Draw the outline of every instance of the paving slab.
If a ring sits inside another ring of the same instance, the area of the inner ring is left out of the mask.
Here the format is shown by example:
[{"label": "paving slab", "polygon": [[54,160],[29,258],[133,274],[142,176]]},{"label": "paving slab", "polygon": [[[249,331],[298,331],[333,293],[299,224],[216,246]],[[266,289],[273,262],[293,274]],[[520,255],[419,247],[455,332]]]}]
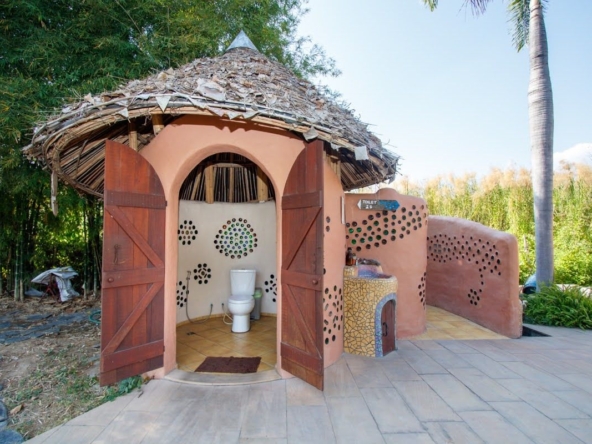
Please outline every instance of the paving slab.
[{"label": "paving slab", "polygon": [[391,387],[390,389],[378,388],[365,388],[361,390],[364,399],[379,428],[382,433],[417,433],[425,431],[420,422],[409,408],[396,390]]},{"label": "paving slab", "polygon": [[460,419],[454,412],[429,386],[425,381],[396,381],[393,385],[420,421],[460,421]]},{"label": "paving slab", "polygon": [[428,433],[410,433],[406,434],[390,434],[384,435],[385,442],[388,444],[434,444],[434,442]]},{"label": "paving slab", "polygon": [[329,415],[327,407],[324,405],[320,406],[316,405],[309,406],[305,405],[289,405],[287,411],[287,434],[289,443],[316,444],[328,444],[336,442],[332,424]]},{"label": "paving slab", "polygon": [[432,438],[434,442],[438,443],[471,444],[478,444],[483,443],[483,441],[466,423],[456,422],[427,422],[423,424],[426,429]]},{"label": "paving slab", "polygon": [[509,422],[534,441],[538,443],[574,444],[582,442],[577,437],[526,403],[524,402],[493,402],[489,404]]},{"label": "paving slab", "polygon": [[480,371],[474,368],[460,368],[456,369],[451,369],[450,372],[462,383],[484,401],[519,401],[520,398],[499,384],[493,379],[487,376]]},{"label": "paving slab", "polygon": [[359,397],[345,399],[341,398],[328,398],[327,401],[329,413],[337,443],[348,443],[357,444],[361,443],[370,444],[381,444],[385,442],[363,398]]},{"label": "paving slab", "polygon": [[422,377],[435,392],[456,412],[486,410],[491,410],[491,408],[487,403],[483,401],[452,375],[423,375]]},{"label": "paving slab", "polygon": [[287,434],[286,414],[287,406],[285,384],[283,381],[275,381],[270,383],[253,385],[249,386],[249,392],[248,401],[242,422],[240,438],[284,438]]},{"label": "paving slab", "polygon": [[567,420],[558,420],[557,423],[564,428],[570,432],[582,441],[588,444],[592,444],[592,419],[569,419]]},{"label": "paving slab", "polygon": [[505,420],[505,418],[497,412],[493,411],[481,411],[477,412],[466,412],[460,413],[461,417],[476,434],[484,441],[488,443],[501,443],[524,444],[533,442],[523,433],[511,424]]},{"label": "paving slab", "polygon": [[575,387],[565,380],[538,369],[534,366],[529,365],[525,362],[505,362],[501,364],[506,366],[513,372],[539,385],[543,388],[550,391],[557,390],[571,390]]},{"label": "paving slab", "polygon": [[507,379],[509,380],[497,380],[497,382],[506,388],[543,414],[552,419],[575,419],[590,418],[587,414],[561,399],[550,392],[543,390],[536,384],[527,380]]}]

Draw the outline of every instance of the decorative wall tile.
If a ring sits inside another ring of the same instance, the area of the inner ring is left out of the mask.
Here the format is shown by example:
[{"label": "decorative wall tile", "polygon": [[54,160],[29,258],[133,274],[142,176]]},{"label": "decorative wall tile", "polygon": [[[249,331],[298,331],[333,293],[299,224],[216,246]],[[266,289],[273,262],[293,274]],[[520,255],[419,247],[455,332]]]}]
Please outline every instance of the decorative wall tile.
[{"label": "decorative wall tile", "polygon": [[177,282],[176,291],[176,300],[177,306],[182,309],[187,302],[187,289],[186,282],[180,281]]},{"label": "decorative wall tile", "polygon": [[277,283],[276,278],[274,274],[271,274],[269,278],[264,282],[264,290],[266,294],[271,296],[273,302],[276,302],[277,296]]},{"label": "decorative wall tile", "polygon": [[495,244],[488,240],[471,236],[453,236],[443,233],[439,233],[428,237],[428,262],[446,264],[452,268],[463,266],[471,266],[479,272],[479,278],[469,282],[469,288],[466,301],[471,305],[478,306],[484,296],[485,283],[483,278],[487,275],[493,275],[502,276],[502,260]]},{"label": "decorative wall tile", "polygon": [[196,268],[194,268],[193,272],[193,276],[194,280],[196,280],[198,284],[207,284],[212,277],[212,271],[206,263],[199,263]]},{"label": "decorative wall tile", "polygon": [[427,213],[425,205],[412,205],[409,207],[402,207],[394,211],[383,210],[383,211],[370,214],[364,219],[346,223],[346,240],[357,252],[361,252],[363,249],[368,250],[379,247],[414,234],[419,229],[427,222]]},{"label": "decorative wall tile", "polygon": [[323,300],[324,322],[323,328],[325,345],[327,345],[331,342],[335,342],[337,338],[337,332],[342,330],[344,317],[343,312],[343,290],[334,285],[332,289],[326,288],[324,290]]},{"label": "decorative wall tile", "polygon": [[179,225],[178,234],[178,239],[181,245],[191,245],[191,242],[196,240],[197,234],[198,236],[198,231],[194,225],[192,220],[185,220]]},{"label": "decorative wall tile", "polygon": [[222,254],[232,259],[239,259],[242,257],[247,257],[249,253],[252,253],[257,246],[257,235],[252,226],[248,223],[247,219],[239,218],[233,218],[225,223],[215,236],[214,244],[216,249]]}]

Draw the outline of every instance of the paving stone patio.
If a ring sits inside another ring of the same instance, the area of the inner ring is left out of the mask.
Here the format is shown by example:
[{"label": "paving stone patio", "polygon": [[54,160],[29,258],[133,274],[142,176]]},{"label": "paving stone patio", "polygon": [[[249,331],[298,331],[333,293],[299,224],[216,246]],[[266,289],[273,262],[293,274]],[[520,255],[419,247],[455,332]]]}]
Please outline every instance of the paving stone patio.
[{"label": "paving stone patio", "polygon": [[167,380],[151,381],[144,389],[103,405],[30,441],[34,443],[214,443],[482,443],[592,443],[592,332],[536,326],[537,330],[549,333],[552,337],[525,337],[518,340],[422,340],[400,341],[398,350],[383,358],[376,359],[347,355],[325,371],[325,392],[319,391],[296,379],[235,386],[190,385]]}]

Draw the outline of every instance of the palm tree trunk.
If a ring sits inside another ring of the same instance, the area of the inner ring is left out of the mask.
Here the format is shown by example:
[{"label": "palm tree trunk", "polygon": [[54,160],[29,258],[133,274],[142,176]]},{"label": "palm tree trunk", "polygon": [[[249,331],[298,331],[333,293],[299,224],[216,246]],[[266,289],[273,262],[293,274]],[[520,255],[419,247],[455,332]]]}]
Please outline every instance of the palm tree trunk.
[{"label": "palm tree trunk", "polygon": [[541,0],[530,0],[530,28],[529,41],[530,63],[530,76],[528,96],[531,150],[532,173],[534,200],[537,287],[544,284],[553,282],[553,142],[554,125],[552,90],[548,62],[548,47]]}]

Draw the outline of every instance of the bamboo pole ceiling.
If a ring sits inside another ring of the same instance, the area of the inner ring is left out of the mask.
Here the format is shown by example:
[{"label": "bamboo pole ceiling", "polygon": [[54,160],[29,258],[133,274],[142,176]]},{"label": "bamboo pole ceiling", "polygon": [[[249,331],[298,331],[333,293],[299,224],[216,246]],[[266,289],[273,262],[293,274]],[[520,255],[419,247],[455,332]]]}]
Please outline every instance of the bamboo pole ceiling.
[{"label": "bamboo pole ceiling", "polygon": [[[220,57],[199,59],[178,68],[159,73],[142,80],[135,80],[123,86],[119,90],[94,96],[89,94],[82,100],[64,107],[57,115],[41,123],[35,128],[31,144],[24,148],[24,152],[30,159],[40,162],[65,182],[81,191],[100,197],[103,193],[105,140],[112,140],[129,145],[139,151],[149,143],[161,129],[183,115],[199,115],[218,120],[250,121],[262,129],[275,128],[298,134],[307,141],[318,138],[327,142],[327,153],[336,162],[344,191],[393,180],[397,171],[399,156],[386,148],[351,111],[341,107],[326,97],[311,83],[297,77],[282,65],[267,58],[253,49],[238,47],[230,50]],[[239,174],[226,168],[215,174]],[[232,179],[237,186],[241,183],[238,175]]]}]

